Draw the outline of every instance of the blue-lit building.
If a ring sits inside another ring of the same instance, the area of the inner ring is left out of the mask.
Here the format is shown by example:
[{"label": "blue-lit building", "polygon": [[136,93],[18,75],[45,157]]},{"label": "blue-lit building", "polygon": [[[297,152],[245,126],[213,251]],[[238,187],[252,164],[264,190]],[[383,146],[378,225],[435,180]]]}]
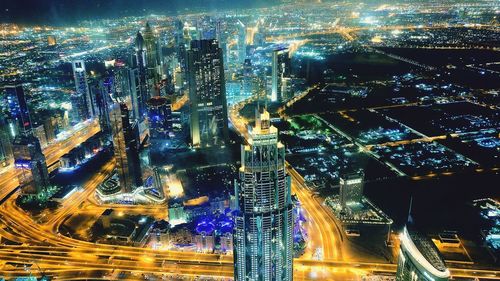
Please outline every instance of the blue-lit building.
[{"label": "blue-lit building", "polygon": [[135,40],[135,53],[131,60],[131,72],[130,70],[131,79],[135,84],[136,90],[135,97],[133,94],[132,98],[135,98],[139,113],[142,117],[146,112],[146,101],[150,98],[151,94],[150,90],[147,85],[146,68],[146,52],[144,44],[144,39],[141,33],[137,32]]},{"label": "blue-lit building", "polygon": [[151,140],[163,140],[167,139],[171,137],[173,133],[172,128],[172,115],[171,102],[169,98],[157,96],[150,99],[147,104],[148,110],[148,123]]},{"label": "blue-lit building", "polygon": [[285,146],[278,141],[278,132],[276,128],[270,125],[270,117],[268,111],[256,115],[256,124],[249,134],[248,145],[243,146],[239,180],[236,185],[235,192],[237,199],[238,213],[235,217],[235,229],[233,235],[234,249],[235,281],[284,280],[288,281],[293,279],[293,206],[291,198],[291,183],[285,167]]},{"label": "blue-lit building", "polygon": [[48,171],[45,157],[43,153],[39,142],[37,138],[30,134],[25,135],[23,134],[16,137],[12,144],[15,168],[18,172],[18,177],[19,183],[24,194],[38,194],[46,189],[50,184]]},{"label": "blue-lit building", "polygon": [[4,87],[6,92],[6,101],[11,119],[16,121],[17,128],[14,130],[15,134],[13,135],[31,133],[32,129],[31,119],[30,118],[29,109],[27,104],[25,94],[22,85],[18,84],[19,85],[9,85]]},{"label": "blue-lit building", "polygon": [[15,168],[18,172],[18,179],[24,193],[31,194],[37,194],[45,190],[50,185],[46,160],[39,141],[33,134],[33,129],[29,111],[27,104],[26,99],[22,85],[10,85],[5,87],[6,91],[6,96],[10,114],[12,119],[17,121],[18,125],[18,133],[12,143],[12,148]]}]

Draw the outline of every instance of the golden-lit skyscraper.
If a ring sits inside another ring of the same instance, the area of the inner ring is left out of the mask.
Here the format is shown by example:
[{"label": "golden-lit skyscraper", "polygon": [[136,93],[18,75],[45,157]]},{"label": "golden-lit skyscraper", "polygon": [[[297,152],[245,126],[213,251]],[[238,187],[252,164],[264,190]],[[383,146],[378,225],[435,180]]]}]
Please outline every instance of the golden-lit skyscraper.
[{"label": "golden-lit skyscraper", "polygon": [[51,35],[47,36],[47,42],[48,46],[55,46],[57,43],[55,36]]},{"label": "golden-lit skyscraper", "polygon": [[293,277],[293,207],[291,197],[291,181],[286,172],[285,159],[285,147],[278,139],[278,130],[270,124],[270,115],[265,109],[262,113],[258,112],[256,118],[256,123],[249,133],[248,145],[242,146],[241,157],[241,166],[239,170],[239,180],[236,185],[235,195],[237,199],[238,211],[235,218],[234,241],[234,262],[235,270],[234,275],[236,281],[260,280],[279,281],[291,281]]}]

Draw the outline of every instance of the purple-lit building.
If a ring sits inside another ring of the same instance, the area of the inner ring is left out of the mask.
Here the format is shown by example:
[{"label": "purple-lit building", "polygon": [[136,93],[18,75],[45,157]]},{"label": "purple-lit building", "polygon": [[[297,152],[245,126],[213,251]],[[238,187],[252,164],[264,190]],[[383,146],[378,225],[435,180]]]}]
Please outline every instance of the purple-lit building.
[{"label": "purple-lit building", "polygon": [[173,133],[172,126],[172,115],[171,102],[169,98],[156,96],[148,100],[147,104],[148,112],[148,122],[151,140],[163,140],[167,139],[171,137]]}]

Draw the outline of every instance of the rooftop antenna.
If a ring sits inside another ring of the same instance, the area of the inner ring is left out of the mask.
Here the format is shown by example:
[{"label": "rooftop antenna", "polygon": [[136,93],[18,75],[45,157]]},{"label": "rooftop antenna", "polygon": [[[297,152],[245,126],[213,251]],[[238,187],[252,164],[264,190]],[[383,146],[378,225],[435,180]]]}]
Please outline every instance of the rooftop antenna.
[{"label": "rooftop antenna", "polygon": [[411,196],[410,199],[410,201],[408,213],[407,223],[409,224],[413,224],[412,209],[413,200],[413,196]]}]

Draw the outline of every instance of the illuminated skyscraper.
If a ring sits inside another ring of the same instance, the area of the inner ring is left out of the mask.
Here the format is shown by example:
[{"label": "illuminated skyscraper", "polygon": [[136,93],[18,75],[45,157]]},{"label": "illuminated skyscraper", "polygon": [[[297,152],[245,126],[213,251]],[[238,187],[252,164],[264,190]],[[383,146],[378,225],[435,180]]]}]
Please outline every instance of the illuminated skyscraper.
[{"label": "illuminated skyscraper", "polygon": [[152,95],[157,95],[154,90],[156,85],[160,82],[160,63],[159,42],[150,25],[147,21],[143,36],[146,55],[145,66],[146,64],[146,74],[148,87],[151,91]]},{"label": "illuminated skyscraper", "polygon": [[136,188],[142,186],[142,173],[139,155],[139,137],[138,122],[130,120],[130,115],[127,104],[122,102],[116,102],[111,106],[110,115],[110,119],[112,128],[114,152],[117,163],[117,169],[122,191],[127,192],[131,192]]},{"label": "illuminated skyscraper", "polygon": [[13,138],[10,126],[11,124],[6,116],[0,111],[0,169],[3,167],[8,165],[12,157],[12,138]]},{"label": "illuminated skyscraper", "polygon": [[17,135],[12,144],[12,148],[15,167],[18,172],[18,177],[19,183],[22,188],[23,193],[32,194],[37,194],[45,190],[49,185],[49,179],[45,156],[42,152],[39,140],[34,137],[30,115],[22,85],[5,86],[7,101],[11,118],[17,121],[19,129]]},{"label": "illuminated skyscraper", "polygon": [[145,106],[143,99],[143,95],[147,94],[142,92],[139,72],[137,68],[133,69],[127,67],[127,71],[128,77],[127,82],[129,83],[130,97],[132,102],[132,106],[133,116],[140,122],[144,120]]},{"label": "illuminated skyscraper", "polygon": [[99,119],[100,128],[103,133],[110,134],[111,132],[111,128],[110,115],[109,111],[110,109],[109,105],[111,104],[111,98],[107,89],[105,85],[106,81],[100,81],[93,83],[90,87],[91,94],[96,105],[96,115]]},{"label": "illuminated skyscraper", "polygon": [[340,203],[343,210],[345,209],[348,204],[354,204],[362,202],[364,182],[364,173],[361,171],[356,172],[344,174],[340,176],[340,188],[339,193]]},{"label": "illuminated skyscraper", "polygon": [[140,115],[144,115],[146,112],[146,101],[151,97],[151,92],[147,85],[146,68],[146,60],[144,46],[144,39],[140,32],[137,32],[135,43],[135,47],[136,53],[133,57],[131,64],[133,70],[131,75],[137,76],[132,78],[137,85],[137,98],[139,111]]},{"label": "illuminated skyscraper", "polygon": [[412,225],[407,225],[404,229],[400,237],[401,243],[396,276],[396,281],[444,281],[449,280],[450,274],[438,250],[432,241],[425,235],[416,231]]},{"label": "illuminated skyscraper", "polygon": [[56,39],[54,35],[48,35],[47,38],[47,42],[48,46],[55,46],[57,43]]},{"label": "illuminated skyscraper", "polygon": [[184,23],[179,19],[175,21],[175,32],[174,30],[175,42],[176,46],[183,45],[185,44],[184,39]]},{"label": "illuminated skyscraper", "polygon": [[234,243],[234,249],[235,281],[281,280],[290,281],[293,277],[293,220],[291,194],[291,183],[285,167],[285,147],[278,139],[278,132],[276,128],[270,125],[270,117],[268,111],[256,115],[256,123],[254,128],[250,130],[248,144],[242,147],[241,158],[241,166],[239,170],[239,179],[235,191],[239,212],[235,218]]},{"label": "illuminated skyscraper", "polygon": [[[92,100],[90,94],[85,66],[84,61],[81,60],[77,61],[73,61],[72,64],[76,90],[75,97],[72,101],[72,105],[74,100],[78,108],[77,110],[79,115],[78,117],[80,121],[88,119],[94,116],[94,110]],[[81,102],[76,102],[77,97]]]},{"label": "illuminated skyscraper", "polygon": [[6,102],[8,106],[9,112],[11,119],[16,121],[17,125],[15,132],[22,134],[30,134],[32,130],[32,126],[30,117],[29,110],[26,100],[25,94],[23,88],[21,84],[16,85],[8,85],[4,87],[6,92]]},{"label": "illuminated skyscraper", "polygon": [[228,138],[228,121],[224,71],[222,52],[216,40],[193,40],[191,43],[191,48],[188,52],[188,75],[189,91],[191,136],[193,146],[198,147],[207,147],[217,145],[222,145]]},{"label": "illuminated skyscraper", "polygon": [[246,47],[247,49],[246,38],[247,33],[246,26],[240,21],[239,21],[238,28],[238,60],[241,64],[245,61],[246,57]]},{"label": "illuminated skyscraper", "polygon": [[172,117],[171,102],[168,98],[164,97],[152,97],[148,102],[148,122],[150,133],[151,139],[165,139],[169,138],[172,131]]},{"label": "illuminated skyscraper", "polygon": [[287,67],[289,64],[289,54],[287,49],[281,48],[273,51],[272,58],[272,84],[271,101],[283,101],[283,78],[286,72],[288,72]]},{"label": "illuminated skyscraper", "polygon": [[44,191],[49,185],[49,176],[45,157],[43,153],[38,139],[31,134],[22,134],[17,136],[13,142],[12,146],[14,158],[14,163],[15,167],[18,172],[18,180],[24,194],[38,194]]}]

